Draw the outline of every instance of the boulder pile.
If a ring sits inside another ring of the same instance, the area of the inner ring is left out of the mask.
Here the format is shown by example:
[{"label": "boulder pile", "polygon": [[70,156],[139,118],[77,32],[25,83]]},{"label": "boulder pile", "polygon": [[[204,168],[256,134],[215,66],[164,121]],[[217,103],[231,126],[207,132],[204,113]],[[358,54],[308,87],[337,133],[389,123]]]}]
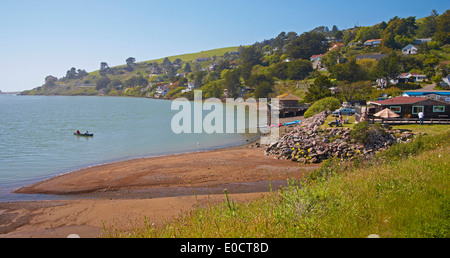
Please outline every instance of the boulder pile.
[{"label": "boulder pile", "polygon": [[325,111],[305,120],[294,126],[292,130],[283,135],[279,140],[270,144],[266,149],[266,155],[273,155],[278,159],[286,159],[305,164],[310,163],[319,163],[329,158],[336,157],[346,160],[351,160],[358,156],[365,157],[373,154],[378,151],[385,150],[395,143],[403,141],[409,141],[414,134],[408,132],[404,133],[400,131],[391,131],[387,130],[386,133],[371,135],[371,139],[370,144],[361,144],[351,137],[351,130],[347,127],[342,128],[338,127],[322,127],[327,117],[332,111]]}]

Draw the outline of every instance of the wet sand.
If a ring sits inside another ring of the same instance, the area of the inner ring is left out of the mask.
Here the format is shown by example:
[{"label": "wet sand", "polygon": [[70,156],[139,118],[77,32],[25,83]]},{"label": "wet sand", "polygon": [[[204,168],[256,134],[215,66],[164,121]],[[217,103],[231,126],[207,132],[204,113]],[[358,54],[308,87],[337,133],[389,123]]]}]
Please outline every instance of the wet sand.
[{"label": "wet sand", "polygon": [[223,189],[228,189],[232,198],[238,201],[249,201],[269,192],[269,184],[276,189],[290,178],[300,178],[320,165],[303,165],[290,161],[276,159],[272,156],[264,156],[264,149],[253,143],[243,146],[211,151],[133,160],[103,165],[80,170],[17,190],[17,193],[67,195],[71,200],[0,203],[0,237],[66,237],[70,234],[77,234],[83,237],[102,237],[104,226],[125,230],[144,224],[144,216],[157,224],[176,217],[182,213],[209,202],[224,201]]}]

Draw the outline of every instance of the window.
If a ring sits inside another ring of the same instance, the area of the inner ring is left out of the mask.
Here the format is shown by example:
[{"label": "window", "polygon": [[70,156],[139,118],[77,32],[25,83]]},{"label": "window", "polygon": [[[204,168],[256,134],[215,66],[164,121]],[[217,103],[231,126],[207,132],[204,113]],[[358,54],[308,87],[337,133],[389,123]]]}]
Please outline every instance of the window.
[{"label": "window", "polygon": [[422,106],[413,106],[412,109],[412,114],[417,114],[421,112],[424,112],[424,107]]},{"label": "window", "polygon": [[401,113],[401,106],[390,106],[390,110],[396,113]]},{"label": "window", "polygon": [[445,106],[433,106],[433,112],[445,112]]}]

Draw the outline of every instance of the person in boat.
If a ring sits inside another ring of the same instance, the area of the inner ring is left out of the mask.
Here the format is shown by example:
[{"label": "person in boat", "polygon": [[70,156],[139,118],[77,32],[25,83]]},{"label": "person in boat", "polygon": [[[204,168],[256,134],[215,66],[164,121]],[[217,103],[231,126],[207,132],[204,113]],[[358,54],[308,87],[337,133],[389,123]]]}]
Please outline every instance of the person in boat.
[{"label": "person in boat", "polygon": [[77,129],[76,134],[80,134],[80,131],[78,130]]},{"label": "person in boat", "polygon": [[88,130],[86,130],[85,133],[87,136],[89,134]]}]

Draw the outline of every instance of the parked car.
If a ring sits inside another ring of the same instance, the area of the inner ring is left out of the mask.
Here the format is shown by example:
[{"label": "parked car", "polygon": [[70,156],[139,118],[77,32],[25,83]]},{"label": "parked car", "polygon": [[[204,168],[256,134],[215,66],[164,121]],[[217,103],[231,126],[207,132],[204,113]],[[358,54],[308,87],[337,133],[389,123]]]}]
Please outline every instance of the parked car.
[{"label": "parked car", "polygon": [[337,110],[332,113],[333,116],[338,117],[340,112],[341,115],[353,115],[355,114],[355,110],[354,110],[350,108],[342,108]]}]

